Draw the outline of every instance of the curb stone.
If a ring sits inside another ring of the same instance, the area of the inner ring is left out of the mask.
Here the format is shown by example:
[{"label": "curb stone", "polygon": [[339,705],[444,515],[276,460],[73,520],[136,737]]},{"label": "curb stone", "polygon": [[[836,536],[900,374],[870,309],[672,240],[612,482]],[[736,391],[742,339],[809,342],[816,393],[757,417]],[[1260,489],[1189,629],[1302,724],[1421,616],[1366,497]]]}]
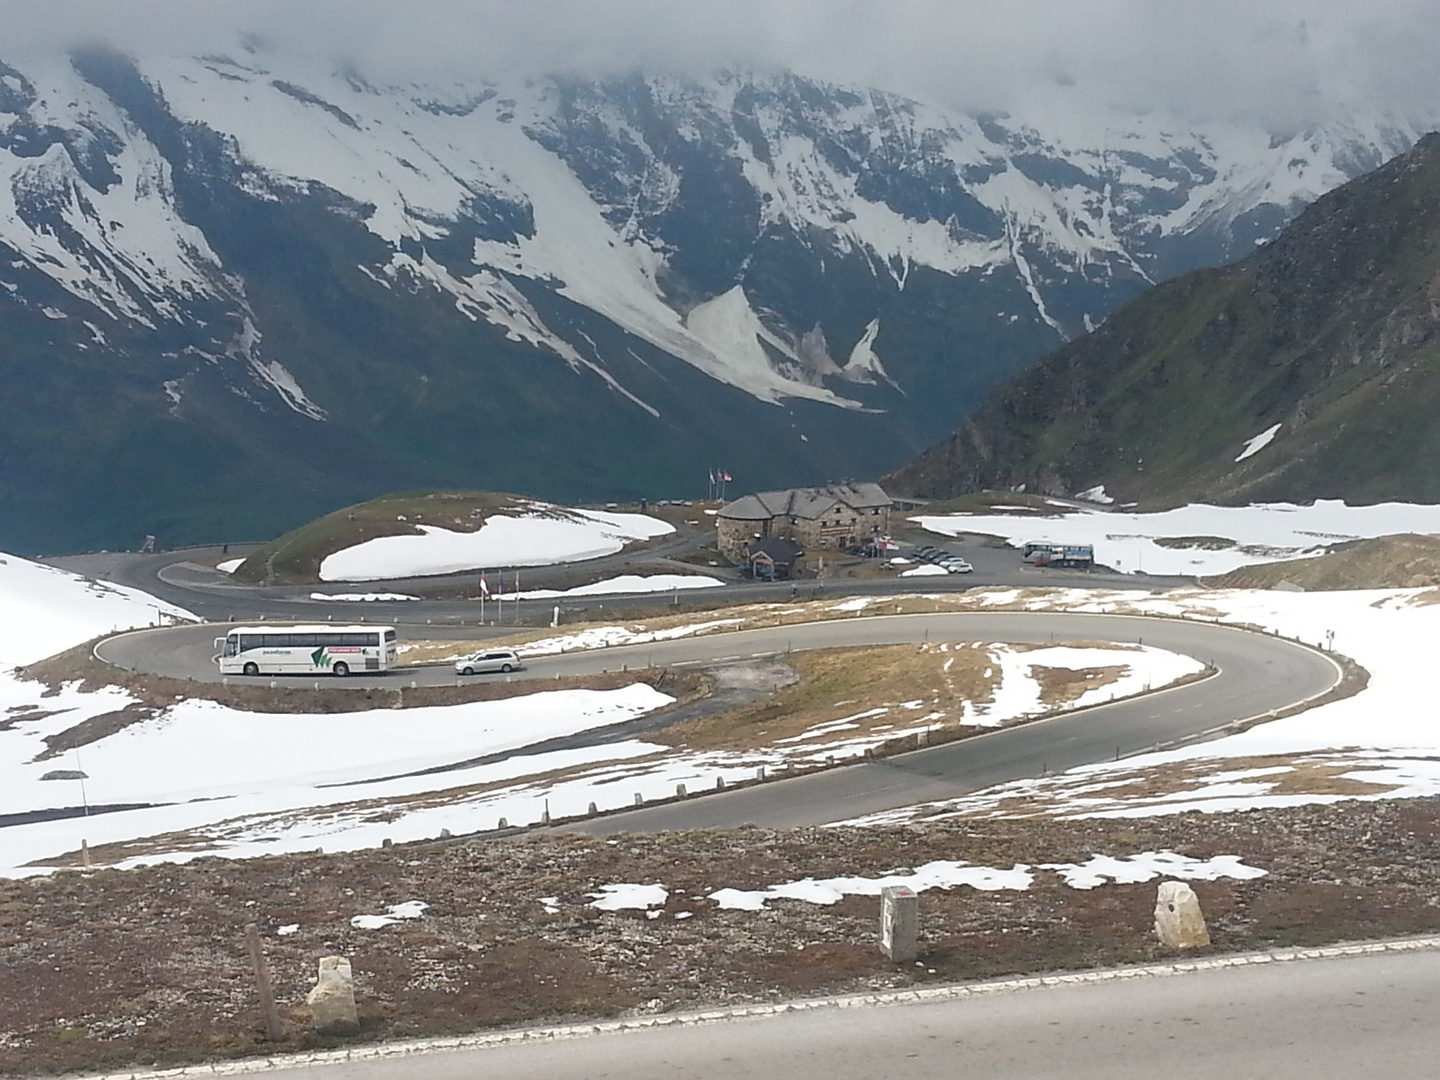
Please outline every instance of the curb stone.
[{"label": "curb stone", "polygon": [[87,1075],[84,1080],[170,1080],[185,1077],[224,1077],[437,1052],[466,1050],[680,1026],[695,1026],[809,1011],[942,1002],[1052,987],[1096,984],[1122,980],[1164,977],[1254,965],[1440,950],[1440,935],[1313,948],[1299,948],[1081,972],[821,998],[617,1020],[388,1043],[153,1070],[134,1070]]}]

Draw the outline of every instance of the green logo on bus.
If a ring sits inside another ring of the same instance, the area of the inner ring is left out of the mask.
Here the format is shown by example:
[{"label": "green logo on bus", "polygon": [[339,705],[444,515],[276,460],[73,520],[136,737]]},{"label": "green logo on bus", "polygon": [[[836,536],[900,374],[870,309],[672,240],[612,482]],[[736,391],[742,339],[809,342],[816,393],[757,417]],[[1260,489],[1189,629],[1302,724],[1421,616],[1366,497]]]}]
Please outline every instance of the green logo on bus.
[{"label": "green logo on bus", "polygon": [[328,660],[326,647],[322,646],[310,654],[314,667],[323,667],[328,666],[327,661]]}]

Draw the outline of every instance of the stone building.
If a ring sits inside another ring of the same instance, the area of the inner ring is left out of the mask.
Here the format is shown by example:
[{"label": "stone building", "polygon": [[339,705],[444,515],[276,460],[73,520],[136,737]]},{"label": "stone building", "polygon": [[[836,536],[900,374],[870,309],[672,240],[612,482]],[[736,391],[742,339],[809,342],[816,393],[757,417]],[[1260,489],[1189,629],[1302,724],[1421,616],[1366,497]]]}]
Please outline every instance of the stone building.
[{"label": "stone building", "polygon": [[724,555],[738,561],[743,555],[743,545],[756,538],[777,537],[792,540],[810,554],[863,546],[889,532],[892,501],[877,484],[868,482],[747,494],[721,508],[717,517],[717,546]]},{"label": "stone building", "polygon": [[742,545],[739,560],[746,575],[755,579],[771,581],[788,580],[795,576],[796,565],[805,552],[794,541],[781,537],[772,536],[751,539]]}]

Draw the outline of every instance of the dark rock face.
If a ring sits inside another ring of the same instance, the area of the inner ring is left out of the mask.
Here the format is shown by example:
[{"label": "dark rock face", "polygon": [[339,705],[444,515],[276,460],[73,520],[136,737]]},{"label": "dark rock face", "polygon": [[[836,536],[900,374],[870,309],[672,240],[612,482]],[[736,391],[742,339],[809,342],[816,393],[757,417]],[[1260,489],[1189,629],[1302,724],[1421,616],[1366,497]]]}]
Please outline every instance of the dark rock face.
[{"label": "dark rock face", "polygon": [[[886,488],[940,497],[986,488],[1021,485],[1055,495],[1102,485],[1118,500],[1305,500],[1331,496],[1363,501],[1440,499],[1440,477],[1431,465],[1440,449],[1440,346],[1440,136],[1433,134],[1385,165],[1321,198],[1253,256],[1220,270],[1200,271],[1161,285],[1119,309],[1096,333],[1061,348],[1005,383],[956,432],[892,476]],[[1278,431],[1253,449],[1251,440],[1277,425]]]},{"label": "dark rock face", "polygon": [[[148,531],[168,543],[272,535],[329,509],[388,490],[440,485],[515,490],[567,501],[696,495],[716,465],[754,489],[878,475],[934,442],[1006,375],[1095,324],[1154,279],[1226,257],[1272,231],[1314,194],[1297,181],[1270,202],[1245,201],[1243,178],[1274,163],[1217,161],[1201,135],[1138,134],[1133,149],[1068,148],[1009,118],[950,116],[895,95],[827,86],[796,76],[577,80],[440,90],[374,85],[355,72],[334,72],[243,42],[234,54],[156,63],[95,49],[38,73],[0,63],[0,173],[15,207],[0,230],[0,548],[21,552],[130,545]],[[1356,161],[1409,143],[1401,130],[1344,151]],[[1295,162],[1336,161],[1322,139],[1287,147]],[[1429,324],[1401,319],[1389,334],[1413,341]],[[1221,319],[1206,330],[1216,348],[1237,331]],[[1078,384],[1066,397],[1078,416],[1090,401]]]}]

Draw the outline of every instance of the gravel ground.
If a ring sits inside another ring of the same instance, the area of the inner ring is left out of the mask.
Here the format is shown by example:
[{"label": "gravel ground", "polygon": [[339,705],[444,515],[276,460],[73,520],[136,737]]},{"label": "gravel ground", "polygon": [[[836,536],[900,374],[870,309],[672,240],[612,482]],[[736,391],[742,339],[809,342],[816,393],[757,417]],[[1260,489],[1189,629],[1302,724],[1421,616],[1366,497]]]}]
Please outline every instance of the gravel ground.
[{"label": "gravel ground", "polygon": [[[355,965],[363,1041],[960,980],[1162,959],[1152,933],[1155,881],[1076,890],[1044,871],[1027,892],[981,892],[968,887],[922,892],[920,963],[893,965],[876,948],[877,899],[850,896],[830,906],[775,899],[762,911],[721,910],[707,893],[845,874],[872,876],[941,859],[1002,868],[1170,850],[1197,858],[1233,854],[1269,873],[1251,881],[1194,882],[1219,952],[1440,931],[1440,800],[1336,803],[1279,810],[1120,821],[1002,820],[937,822],[898,829],[699,832],[603,840],[553,835],[239,861],[205,858],[186,864],[0,882],[0,1073],[97,1071],[132,1064],[174,1064],[343,1044],[347,1039],[311,1035],[304,1003],[320,955],[343,954]],[[281,1045],[267,1043],[243,936],[247,923],[258,924],[288,1035]],[[650,911],[598,911],[587,895],[617,883],[663,884],[669,900]],[[355,929],[350,920],[412,899],[429,904],[421,917],[376,930]]]}]

